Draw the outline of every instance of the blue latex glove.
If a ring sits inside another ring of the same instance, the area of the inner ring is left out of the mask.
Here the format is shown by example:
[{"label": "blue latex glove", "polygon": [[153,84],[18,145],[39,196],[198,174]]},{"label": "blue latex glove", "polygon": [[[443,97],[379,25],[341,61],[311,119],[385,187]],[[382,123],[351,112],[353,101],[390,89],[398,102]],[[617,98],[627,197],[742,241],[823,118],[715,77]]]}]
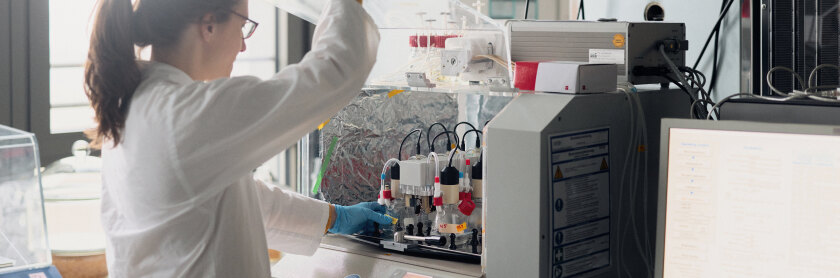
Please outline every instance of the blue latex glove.
[{"label": "blue latex glove", "polygon": [[366,202],[350,206],[345,206],[335,205],[335,219],[332,227],[328,231],[332,233],[343,234],[353,234],[361,231],[372,230],[373,222],[379,223],[380,227],[391,225],[393,219],[382,214],[386,211],[386,207],[374,202]]}]

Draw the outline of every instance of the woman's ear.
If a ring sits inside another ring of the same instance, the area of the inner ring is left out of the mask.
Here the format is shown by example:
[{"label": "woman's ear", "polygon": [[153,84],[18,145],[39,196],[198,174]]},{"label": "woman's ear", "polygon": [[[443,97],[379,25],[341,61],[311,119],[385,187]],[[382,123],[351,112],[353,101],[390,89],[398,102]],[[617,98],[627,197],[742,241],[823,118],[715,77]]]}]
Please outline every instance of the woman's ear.
[{"label": "woman's ear", "polygon": [[216,24],[217,22],[214,14],[210,13],[206,13],[201,19],[199,24],[201,37],[205,42],[210,42],[217,32],[218,27]]}]

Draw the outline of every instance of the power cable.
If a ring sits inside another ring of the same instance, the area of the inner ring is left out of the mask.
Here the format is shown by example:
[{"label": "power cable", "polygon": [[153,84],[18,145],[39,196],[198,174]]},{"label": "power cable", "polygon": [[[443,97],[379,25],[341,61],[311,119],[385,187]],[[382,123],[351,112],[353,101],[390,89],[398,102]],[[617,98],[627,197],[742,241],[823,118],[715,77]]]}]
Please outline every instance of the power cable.
[{"label": "power cable", "polygon": [[531,0],[525,0],[526,2],[525,8],[525,12],[524,19],[528,19],[528,16],[529,8]]},{"label": "power cable", "polygon": [[[715,34],[714,40],[715,40],[714,46],[713,59],[713,63],[712,74],[709,89],[708,91],[710,95],[713,93],[715,86],[717,82],[718,69],[719,49],[719,38],[721,27],[719,24],[713,31]],[[723,12],[725,8],[727,0],[721,0],[721,12]]]},{"label": "power cable", "polygon": [[723,11],[720,15],[716,23],[708,37],[693,67],[691,68],[697,68],[711,40],[716,32],[714,31],[717,29],[719,30],[720,25],[726,14],[734,1],[735,0],[729,0],[729,1]]},{"label": "power cable", "polygon": [[577,18],[581,20],[586,20],[585,17],[585,11],[584,4],[584,0],[580,0],[579,8],[578,10],[578,14]]},{"label": "power cable", "polygon": [[411,135],[412,134],[416,132],[419,132],[418,140],[416,144],[416,154],[420,155],[420,138],[422,138],[422,129],[414,129],[406,135],[402,141],[400,145],[397,157],[399,159],[402,153],[402,149],[405,142]]},{"label": "power cable", "polygon": [[[435,126],[439,125],[444,131],[448,131],[448,130],[443,124],[439,122],[434,123],[428,127],[427,132],[426,140],[427,142],[427,146],[430,150],[434,149],[432,147],[432,143],[434,142],[430,142],[429,137],[432,136],[431,133],[431,129]],[[449,136],[447,136],[447,140],[448,144],[452,144]],[[440,136],[441,133],[436,134]]]}]

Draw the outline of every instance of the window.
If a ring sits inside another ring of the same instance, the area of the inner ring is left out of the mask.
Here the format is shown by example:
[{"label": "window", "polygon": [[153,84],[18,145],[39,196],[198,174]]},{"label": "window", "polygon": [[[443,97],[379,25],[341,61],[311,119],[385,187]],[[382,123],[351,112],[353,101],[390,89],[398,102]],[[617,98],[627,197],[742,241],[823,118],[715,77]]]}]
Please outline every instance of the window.
[{"label": "window", "polygon": [[[68,156],[71,142],[82,138],[81,131],[94,126],[93,113],[83,89],[83,70],[89,45],[92,14],[97,0],[41,0],[33,3],[40,3],[31,16],[47,17],[46,12],[50,10],[48,26],[43,26],[43,33],[35,33],[34,37],[49,41],[48,55],[38,49],[33,55],[41,53],[49,57],[49,62],[44,61],[43,68],[49,67],[49,89],[39,87],[34,98],[35,115],[49,114],[48,120],[34,119],[33,126],[37,131],[41,143],[42,161],[45,165],[59,158]],[[233,68],[232,76],[253,75],[267,80],[286,63],[298,61],[308,49],[311,38],[312,26],[297,18],[281,12],[274,6],[266,1],[249,1],[249,17],[260,24],[255,34],[246,41],[247,50],[239,54]],[[298,175],[298,171],[308,169],[312,162],[300,150],[308,150],[310,141],[308,136],[302,140],[303,145],[294,145],[270,160],[257,170],[256,176],[297,191],[305,190],[307,179]],[[149,49],[140,54],[144,59],[148,59]]]},{"label": "window", "polygon": [[[49,105],[50,133],[64,133],[79,132],[95,126],[94,113],[83,90],[84,74],[84,66],[89,46],[90,28],[93,18],[93,13],[97,0],[49,0],[49,7],[50,81]],[[234,65],[233,75],[251,75],[266,79],[278,70],[277,48],[277,8],[265,1],[249,1],[249,17],[260,23],[257,32],[246,41],[247,50],[239,55]]]},{"label": "window", "polygon": [[278,10],[271,4],[266,1],[249,1],[249,17],[260,24],[255,33],[245,41],[247,47],[245,52],[239,54],[234,64],[232,75],[235,76],[247,75],[256,76],[263,79],[268,79],[279,70],[277,51],[277,27],[278,23],[277,18]]},{"label": "window", "polygon": [[49,97],[50,133],[63,133],[78,132],[94,126],[93,112],[84,93],[83,86],[84,77],[83,70],[89,44],[88,22],[97,0],[77,0],[73,1],[49,0],[49,6],[50,80],[50,92]]}]

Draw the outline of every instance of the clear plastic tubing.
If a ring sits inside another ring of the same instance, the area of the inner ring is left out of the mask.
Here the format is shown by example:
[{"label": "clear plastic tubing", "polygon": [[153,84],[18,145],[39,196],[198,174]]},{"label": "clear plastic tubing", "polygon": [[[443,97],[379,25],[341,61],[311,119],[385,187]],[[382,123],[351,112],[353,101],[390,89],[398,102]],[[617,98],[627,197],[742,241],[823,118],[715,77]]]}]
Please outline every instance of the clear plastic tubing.
[{"label": "clear plastic tubing", "polygon": [[427,162],[430,162],[431,157],[433,156],[435,161],[435,171],[434,171],[436,179],[437,178],[439,178],[440,173],[439,160],[437,154],[433,152],[430,152],[429,156],[427,158]]},{"label": "clear plastic tubing", "polygon": [[[392,158],[385,162],[380,178],[381,176],[380,183],[380,193],[384,191],[385,189],[385,182],[386,172],[388,168],[399,162],[399,160],[395,158]],[[380,196],[379,202],[381,205],[385,205],[384,203],[384,199],[380,199],[382,198]]]}]

